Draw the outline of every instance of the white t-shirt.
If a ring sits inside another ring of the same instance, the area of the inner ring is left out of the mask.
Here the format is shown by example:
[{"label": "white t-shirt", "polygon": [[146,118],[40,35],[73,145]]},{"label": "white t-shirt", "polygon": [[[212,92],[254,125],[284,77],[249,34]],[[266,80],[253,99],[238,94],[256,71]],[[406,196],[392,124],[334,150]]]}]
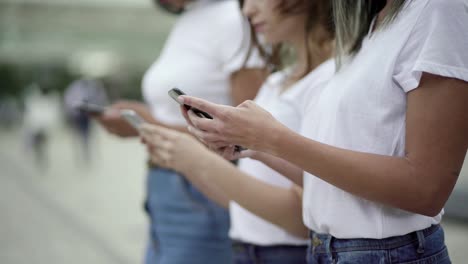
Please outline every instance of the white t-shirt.
[{"label": "white t-shirt", "polygon": [[[304,118],[302,131],[303,135],[317,141],[344,149],[390,156],[405,156],[405,125],[407,93],[418,87],[422,72],[468,81],[468,2],[461,0],[413,0],[408,2],[394,22],[387,27],[368,36],[364,41],[360,52],[331,79],[318,101]],[[310,174],[305,174],[303,204],[304,222],[310,229],[320,233],[327,233],[339,238],[373,238],[378,239],[406,234],[440,222],[443,211],[437,217],[429,217],[401,210],[363,199],[338,188]]]},{"label": "white t-shirt", "polygon": [[[282,71],[272,74],[261,88],[255,100],[256,103],[268,111],[280,122],[295,131],[299,131],[302,117],[304,111],[302,108],[307,102],[311,102],[320,92],[325,83],[331,78],[335,71],[335,66],[333,61],[328,61],[317,68],[285,91],[281,92],[289,70]],[[231,224],[230,237],[233,239],[248,243],[265,246],[276,245],[307,245],[307,240],[301,239],[290,234],[283,229],[259,217],[243,208],[235,202],[230,203]],[[292,182],[277,172],[260,162],[252,159],[243,159],[239,161],[239,169],[244,172],[260,180],[273,185],[287,188],[292,186]]]},{"label": "white t-shirt", "polygon": [[[189,95],[199,97],[215,103],[230,105],[230,75],[242,67],[250,46],[250,34],[248,24],[242,15],[237,1],[233,0],[216,1],[205,0],[194,2],[179,18],[172,30],[158,59],[149,69],[144,76],[142,85],[144,98],[151,108],[154,116],[157,120],[170,125],[182,125],[187,124],[180,112],[178,104],[171,99],[166,92],[172,88],[177,87]],[[247,65],[249,67],[261,67],[262,63],[258,56],[252,56]]]}]

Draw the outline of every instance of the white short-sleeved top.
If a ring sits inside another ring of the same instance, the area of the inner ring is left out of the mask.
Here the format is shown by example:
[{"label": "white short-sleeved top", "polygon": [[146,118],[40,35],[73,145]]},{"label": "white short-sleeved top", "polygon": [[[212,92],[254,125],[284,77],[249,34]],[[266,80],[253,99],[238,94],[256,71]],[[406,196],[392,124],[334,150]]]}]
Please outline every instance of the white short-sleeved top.
[{"label": "white short-sleeved top", "polygon": [[[325,83],[331,78],[335,71],[335,66],[333,61],[328,61],[321,65],[315,70],[283,92],[284,82],[287,77],[289,70],[280,71],[271,75],[260,89],[255,101],[259,105],[268,111],[280,122],[295,131],[299,131],[302,117],[304,111],[302,107],[315,99],[320,92]],[[283,229],[253,214],[234,202],[230,202],[230,209],[231,221],[230,238],[247,243],[266,246],[275,245],[303,245],[307,244],[307,240],[301,239],[290,234]],[[244,172],[258,179],[270,184],[286,188],[290,188],[293,183],[280,174],[259,161],[248,159],[243,159],[239,161],[239,169]]]},{"label": "white short-sleeved top", "polygon": [[[372,34],[365,39],[361,50],[332,79],[324,89],[317,103],[307,113],[304,119],[301,134],[317,141],[341,148],[357,151],[392,156],[405,156],[405,125],[407,93],[418,87],[422,72],[468,81],[468,1],[460,0],[412,0],[407,3],[402,11],[389,26]],[[440,222],[444,210],[436,217],[429,217],[405,211],[360,198],[336,187],[310,174],[304,174],[303,218],[306,225],[311,229],[319,233],[327,233],[339,238],[373,238],[377,239],[406,234]]]},{"label": "white short-sleeved top", "polygon": [[[195,1],[179,18],[172,30],[158,59],[148,70],[144,76],[142,84],[143,88],[143,96],[150,107],[154,116],[157,120],[170,125],[182,125],[187,124],[180,113],[178,104],[171,99],[166,92],[172,88],[177,87],[187,94],[205,99],[209,101],[221,104],[231,104],[230,93],[230,75],[242,67],[250,48],[250,35],[248,23],[244,18],[241,13],[238,1],[232,0],[217,1],[211,0]],[[252,56],[246,67],[261,67],[262,63],[258,56]]]}]

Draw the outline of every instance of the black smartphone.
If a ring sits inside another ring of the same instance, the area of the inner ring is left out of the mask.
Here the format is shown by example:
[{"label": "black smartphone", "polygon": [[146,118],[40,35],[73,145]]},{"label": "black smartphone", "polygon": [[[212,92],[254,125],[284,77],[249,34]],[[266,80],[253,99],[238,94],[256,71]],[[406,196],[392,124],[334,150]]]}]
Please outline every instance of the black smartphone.
[{"label": "black smartphone", "polygon": [[[207,113],[198,109],[185,104],[183,105],[186,108],[184,109],[191,110],[198,116],[204,118],[213,119],[213,117]],[[185,95],[185,93],[181,91],[181,90],[177,88],[174,88],[170,90],[169,89],[168,93],[170,97],[180,104],[177,98],[182,95]]]},{"label": "black smartphone", "polygon": [[[213,117],[207,113],[198,109],[185,104],[182,105],[188,110],[191,110],[198,116],[202,118],[214,119],[213,118]],[[180,103],[177,99],[178,97],[182,95],[186,95],[184,92],[177,88],[172,88],[172,89],[168,91],[169,96],[175,100],[176,102],[180,104]],[[239,152],[247,149],[244,147],[236,145],[234,150]]]},{"label": "black smartphone", "polygon": [[82,111],[89,114],[99,115],[103,113],[106,109],[106,107],[101,105],[90,103],[88,101],[84,100],[79,104],[77,108],[81,111]]}]

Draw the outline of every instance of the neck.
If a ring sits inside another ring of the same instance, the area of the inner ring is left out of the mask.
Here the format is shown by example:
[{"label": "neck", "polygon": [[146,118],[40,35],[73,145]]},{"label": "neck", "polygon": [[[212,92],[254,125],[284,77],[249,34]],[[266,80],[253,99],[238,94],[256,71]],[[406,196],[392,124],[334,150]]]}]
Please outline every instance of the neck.
[{"label": "neck", "polygon": [[390,9],[394,1],[392,0],[387,0],[387,2],[385,6],[380,12],[378,15],[378,18],[377,18],[380,25],[380,21],[381,23]]},{"label": "neck", "polygon": [[294,50],[296,54],[296,62],[295,64],[296,66],[293,72],[293,76],[298,76],[304,73],[307,69],[308,65],[308,61],[310,61],[310,54],[309,54],[305,39],[307,38],[305,30],[300,30],[292,40],[291,38],[290,44]]}]

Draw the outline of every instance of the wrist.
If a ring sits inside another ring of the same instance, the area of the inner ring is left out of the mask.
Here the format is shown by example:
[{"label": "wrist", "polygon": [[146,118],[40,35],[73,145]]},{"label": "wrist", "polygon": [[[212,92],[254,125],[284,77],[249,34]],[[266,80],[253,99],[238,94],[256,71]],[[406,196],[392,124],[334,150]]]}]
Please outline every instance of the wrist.
[{"label": "wrist", "polygon": [[214,163],[216,161],[213,161],[213,156],[217,157],[218,155],[210,150],[204,146],[203,145],[203,149],[199,151],[197,157],[193,156],[190,160],[192,161],[190,162],[182,162],[187,164],[187,166],[185,166],[181,172],[185,175],[191,174],[195,177],[200,178],[200,177],[204,177],[204,173],[210,169]]},{"label": "wrist", "polygon": [[274,127],[271,131],[271,133],[267,133],[264,137],[262,149],[259,149],[259,151],[267,153],[276,156],[280,155],[279,154],[281,149],[282,141],[288,137],[289,131],[287,128],[279,124],[278,125]]}]

